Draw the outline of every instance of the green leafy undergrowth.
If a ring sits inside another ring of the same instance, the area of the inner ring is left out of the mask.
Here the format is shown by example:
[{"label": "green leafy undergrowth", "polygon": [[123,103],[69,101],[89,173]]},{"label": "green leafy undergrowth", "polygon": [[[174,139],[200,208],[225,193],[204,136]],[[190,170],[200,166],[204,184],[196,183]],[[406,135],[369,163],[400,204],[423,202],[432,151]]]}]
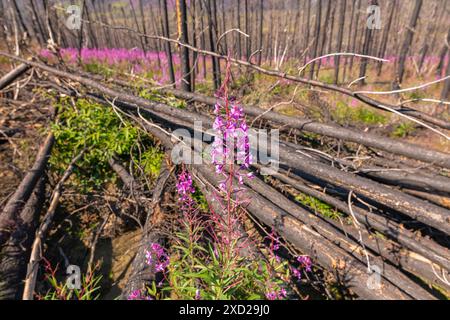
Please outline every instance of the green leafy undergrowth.
[{"label": "green leafy undergrowth", "polygon": [[354,123],[369,125],[379,125],[386,124],[388,120],[387,117],[375,111],[369,109],[365,107],[352,107],[348,106],[345,102],[339,101],[336,105],[336,107],[332,110],[331,114],[334,120],[343,125]]},{"label": "green leafy undergrowth", "polygon": [[409,122],[405,122],[397,125],[391,134],[393,137],[404,138],[412,134],[416,129],[416,127],[414,123]]},{"label": "green leafy undergrowth", "polygon": [[176,98],[176,97],[170,94],[165,94],[163,95],[159,92],[158,91],[147,88],[140,88],[138,92],[138,95],[142,98],[153,101],[166,104],[173,107],[177,108],[182,109],[186,108],[186,103],[184,100]]},{"label": "green leafy undergrowth", "polygon": [[144,152],[143,153],[140,159],[139,163],[142,168],[143,168],[145,173],[152,178],[157,178],[158,175],[160,171],[162,162],[164,158],[164,153],[159,150],[158,148],[151,146]]},{"label": "green leafy undergrowth", "polygon": [[338,211],[328,204],[314,197],[301,193],[295,197],[295,200],[308,207],[314,211],[316,213],[318,213],[328,218],[336,220],[343,217],[344,215],[340,212]]},{"label": "green leafy undergrowth", "polygon": [[97,186],[109,180],[112,176],[111,172],[109,168],[108,161],[113,155],[122,156],[129,154],[130,149],[135,142],[138,135],[138,130],[129,123],[125,121],[121,121],[112,109],[98,104],[85,99],[79,99],[71,106],[69,99],[65,99],[57,104],[59,117],[57,122],[52,125],[52,129],[55,135],[56,141],[56,145],[53,151],[50,161],[51,165],[58,171],[63,172],[73,157],[86,148],[86,150],[82,158],[77,163],[77,167],[74,173],[82,185],[92,185]]},{"label": "green leafy undergrowth", "polygon": [[91,62],[83,65],[84,70],[91,73],[100,74],[107,77],[111,77],[114,76],[114,71],[104,64],[103,63],[95,62]]}]

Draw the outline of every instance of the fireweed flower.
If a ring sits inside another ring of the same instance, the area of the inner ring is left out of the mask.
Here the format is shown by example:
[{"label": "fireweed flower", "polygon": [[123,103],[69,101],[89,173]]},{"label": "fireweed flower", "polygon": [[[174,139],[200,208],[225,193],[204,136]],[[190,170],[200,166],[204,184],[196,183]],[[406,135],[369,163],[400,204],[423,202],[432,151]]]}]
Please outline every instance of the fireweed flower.
[{"label": "fireweed flower", "polygon": [[[241,107],[232,102],[225,112],[223,107],[218,103],[215,105],[214,112],[216,116],[213,127],[216,133],[212,146],[211,154],[212,160],[218,174],[225,175],[224,168],[227,163],[232,163],[236,161],[239,166],[239,170],[236,170],[232,173],[241,185],[245,182],[243,180],[246,175],[241,171],[249,168],[252,158],[250,153],[249,134],[249,128],[245,121],[245,115]],[[218,187],[224,192],[226,183],[222,182]],[[252,174],[247,174],[247,177],[251,178]]]},{"label": "fireweed flower", "polygon": [[180,201],[184,202],[189,200],[190,198],[191,200],[191,196],[195,191],[193,184],[192,179],[189,173],[185,171],[183,171],[178,177],[178,182],[176,186],[177,187],[177,191],[180,197]]},{"label": "fireweed flower", "polygon": [[270,292],[266,294],[266,298],[269,300],[276,300],[277,296],[275,292]]},{"label": "fireweed flower", "polygon": [[297,256],[297,260],[300,264],[307,272],[311,272],[312,263],[310,257],[308,256],[299,256],[298,258]]},{"label": "fireweed flower", "polygon": [[133,291],[132,291],[128,297],[128,300],[140,300],[141,294],[140,290],[135,290]]},{"label": "fireweed flower", "polygon": [[148,265],[153,268],[157,272],[164,272],[167,267],[169,264],[170,260],[163,247],[156,243],[152,243],[150,246],[150,251],[149,249],[146,253],[146,257]]},{"label": "fireweed flower", "polygon": [[312,264],[311,259],[309,256],[303,255],[305,256],[300,256],[296,259],[299,264],[299,268],[291,267],[291,271],[294,277],[298,279],[299,280],[301,280],[302,277],[301,272],[302,269],[306,271],[307,272],[311,272],[312,270]]},{"label": "fireweed flower", "polygon": [[267,293],[266,294],[266,298],[269,300],[281,300],[286,298],[287,297],[287,293],[285,289],[283,288],[279,289],[281,290],[275,291],[271,291]]},{"label": "fireweed flower", "polygon": [[127,300],[153,300],[150,296],[146,296],[142,295],[142,294],[141,290],[135,290],[131,292],[128,297]]},{"label": "fireweed flower", "polygon": [[179,194],[180,207],[183,214],[183,218],[187,218],[190,224],[195,222],[197,216],[198,206],[196,201],[192,196],[195,192],[195,190],[192,179],[191,175],[184,169],[178,176],[176,185],[178,196]]}]

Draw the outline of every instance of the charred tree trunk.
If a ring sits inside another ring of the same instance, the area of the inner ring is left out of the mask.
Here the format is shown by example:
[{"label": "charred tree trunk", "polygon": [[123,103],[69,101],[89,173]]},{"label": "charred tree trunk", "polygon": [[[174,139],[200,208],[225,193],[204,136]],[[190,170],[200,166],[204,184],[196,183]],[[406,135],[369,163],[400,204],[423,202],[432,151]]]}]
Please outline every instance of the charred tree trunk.
[{"label": "charred tree trunk", "polygon": [[[259,54],[258,55],[258,65],[261,65],[262,60],[262,56],[263,38],[263,30],[264,10],[264,0],[260,0],[259,13],[260,13],[259,18],[259,41],[258,50],[260,50]],[[298,17],[298,12],[297,15]]]},{"label": "charred tree trunk", "polygon": [[33,15],[33,21],[35,22],[38,32],[41,43],[39,44],[44,45],[46,44],[46,40],[47,38],[42,26],[40,22],[39,16],[35,5],[35,1],[31,0],[28,2],[31,2],[30,3]]},{"label": "charred tree trunk", "polygon": [[29,258],[34,235],[36,230],[39,218],[39,214],[45,201],[45,179],[43,176],[36,185],[32,195],[26,203],[24,208],[21,213],[19,218],[19,222],[16,226],[10,238],[3,246],[0,253],[0,300],[21,300],[23,292],[23,281],[26,277],[27,265]]},{"label": "charred tree trunk", "polygon": [[[197,31],[196,33],[197,25],[197,19],[196,4],[196,0],[191,0],[191,11],[190,9],[192,24],[191,23],[192,35],[192,45],[197,48]],[[193,51],[192,56],[192,64],[191,77],[191,81],[192,91],[195,92],[196,76],[198,72],[198,53]]]},{"label": "charred tree trunk", "polygon": [[[361,1],[363,0],[356,0],[358,4],[356,10],[356,15],[354,25],[355,25],[354,29],[355,29],[352,42],[351,48],[351,52],[356,53],[356,43],[358,35],[358,30],[360,17]],[[349,72],[351,73],[353,69],[354,58],[352,55],[350,58]]]},{"label": "charred tree trunk", "polygon": [[28,200],[32,193],[37,183],[43,174],[46,167],[47,163],[54,140],[53,134],[49,134],[39,150],[36,160],[31,169],[25,176],[15,192],[9,199],[0,215],[0,246],[6,241],[14,228],[20,211],[23,206]]},{"label": "charred tree trunk", "polygon": [[[315,24],[315,31],[313,47],[312,53],[312,57],[315,58],[317,55],[318,46],[319,42],[321,27],[321,18],[322,4],[322,0],[318,0],[317,3],[316,13]],[[315,62],[313,62],[310,67],[310,69],[309,78],[312,79],[314,74],[315,64]]]},{"label": "charred tree trunk", "polygon": [[400,52],[399,59],[398,67],[396,77],[396,81],[395,86],[397,89],[402,82],[405,71],[405,64],[407,55],[410,50],[410,47],[413,39],[419,16],[423,1],[424,0],[415,0],[415,5],[409,24],[408,29],[407,27],[405,38]]},{"label": "charred tree trunk", "polygon": [[[372,29],[367,27],[365,29],[364,44],[363,42],[362,54],[367,55],[369,55],[369,50],[372,39]],[[360,67],[359,78],[362,78],[359,85],[363,85],[365,82],[364,77],[366,76],[367,66],[367,61],[369,61],[365,58],[362,58]],[[372,0],[371,3],[373,5],[378,5],[378,1],[376,0]]]},{"label": "charred tree trunk", "polygon": [[[237,27],[240,31],[241,28],[240,17],[240,0],[237,0],[236,9],[236,17]],[[241,40],[241,35],[242,34],[238,33],[237,38],[237,51],[238,59],[242,59],[242,55]]]},{"label": "charred tree trunk", "polygon": [[[181,47],[181,55],[182,73],[183,71],[182,80],[182,88],[186,91],[192,91],[191,84],[191,78],[190,74],[191,70],[190,67],[189,50],[185,47]],[[183,43],[189,44],[188,30],[187,25],[187,11],[186,0],[176,0],[179,1],[180,11],[181,27],[180,29],[181,33],[180,38]]]},{"label": "charred tree trunk", "polygon": [[[449,100],[450,98],[450,78],[448,78],[445,82],[441,94],[441,100]],[[450,60],[449,58],[446,69],[446,77],[449,77],[450,75]],[[450,53],[450,48],[448,51],[449,55]]]},{"label": "charred tree trunk", "polygon": [[309,43],[310,39],[310,30],[311,10],[311,0],[308,0],[306,21],[305,22],[305,42],[304,46],[305,50],[305,54],[304,63],[306,64],[310,56]]},{"label": "charred tree trunk", "polygon": [[436,24],[438,21],[438,9],[439,5],[440,4],[436,3],[435,4],[431,18],[431,20],[428,24],[421,51],[421,55],[418,68],[419,72],[422,70],[426,55],[428,54],[429,48],[429,43],[430,37],[433,33],[434,35],[434,31],[436,28]]},{"label": "charred tree trunk", "polygon": [[[331,11],[332,1],[328,1],[327,3],[327,7],[324,21],[324,25],[323,29],[321,42],[319,56],[322,56],[326,50],[325,45],[326,47],[327,34],[328,33],[331,41],[332,34],[331,36],[330,32],[333,30],[331,29],[327,32],[327,26],[332,28],[332,23],[333,22],[329,23]],[[322,60],[319,60],[316,75],[317,79],[318,78],[320,70],[322,64]]]},{"label": "charred tree trunk", "polygon": [[[137,18],[136,11],[133,4],[133,0],[130,0],[129,2],[131,10],[135,24],[137,32],[142,33],[140,29],[139,23]],[[146,39],[145,37],[139,36],[140,44],[142,50],[145,55],[146,49],[146,47],[144,43],[144,39]]]},{"label": "charred tree trunk", "polygon": [[[387,45],[391,28],[393,18],[395,10],[396,10],[397,2],[396,0],[390,2],[390,7],[388,20],[387,24],[384,29],[380,46],[380,49],[377,56],[383,59],[386,53]],[[384,62],[380,61],[377,66],[377,75],[380,76],[381,74],[383,63]]]},{"label": "charred tree trunk", "polygon": [[450,42],[450,28],[449,30],[446,37],[446,43],[444,43],[442,48],[440,51],[439,57],[440,57],[438,66],[437,67],[437,75],[440,76],[441,76],[445,66],[445,58],[448,51],[448,45]]},{"label": "charred tree trunk", "polygon": [[[352,0],[351,11],[349,27],[348,31],[347,38],[346,52],[350,52],[351,38],[351,36],[353,28],[354,23],[355,11],[356,0]],[[348,62],[349,61],[347,57],[344,60],[344,69],[343,80],[345,83],[346,79]]]},{"label": "charred tree trunk", "polygon": [[[208,24],[209,28],[208,32],[209,38],[209,43],[211,51],[215,53],[216,49],[214,29],[213,12],[211,4],[211,0],[205,0],[206,12],[208,19]],[[216,91],[217,90],[219,89],[221,84],[219,63],[220,63],[219,59],[215,57],[211,57],[212,62],[213,76],[214,87]]]},{"label": "charred tree trunk", "polygon": [[[248,0],[244,0],[244,18],[245,32],[248,36],[249,34],[249,27],[248,8]],[[245,37],[244,41],[245,41],[246,58],[247,60],[248,61],[250,57],[250,42],[249,37]]]},{"label": "charred tree trunk", "polygon": [[[174,88],[176,83],[174,70],[172,54],[171,46],[170,42],[165,42],[165,49],[167,57],[168,67],[168,71],[171,83],[173,84]],[[170,38],[170,36],[168,14],[167,0],[160,0],[160,5],[162,5],[163,25],[163,33],[165,37]]]},{"label": "charred tree trunk", "polygon": [[[340,12],[338,26],[339,26],[337,38],[337,49],[336,49],[338,53],[341,52],[343,39],[344,26],[345,22],[346,0],[340,0]],[[340,58],[339,56],[336,56],[334,60],[335,66],[335,74],[334,83],[337,84],[339,80],[339,76]]]}]

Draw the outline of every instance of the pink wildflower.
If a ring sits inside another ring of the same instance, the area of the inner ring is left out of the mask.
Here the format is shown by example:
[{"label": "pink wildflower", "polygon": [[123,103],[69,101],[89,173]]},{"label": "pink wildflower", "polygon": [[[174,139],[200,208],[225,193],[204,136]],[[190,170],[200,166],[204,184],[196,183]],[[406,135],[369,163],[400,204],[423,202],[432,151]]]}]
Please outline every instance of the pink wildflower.
[{"label": "pink wildflower", "polygon": [[169,264],[170,260],[163,247],[156,243],[152,243],[150,247],[150,250],[146,252],[146,256],[147,262],[156,272],[164,272],[167,267]]}]

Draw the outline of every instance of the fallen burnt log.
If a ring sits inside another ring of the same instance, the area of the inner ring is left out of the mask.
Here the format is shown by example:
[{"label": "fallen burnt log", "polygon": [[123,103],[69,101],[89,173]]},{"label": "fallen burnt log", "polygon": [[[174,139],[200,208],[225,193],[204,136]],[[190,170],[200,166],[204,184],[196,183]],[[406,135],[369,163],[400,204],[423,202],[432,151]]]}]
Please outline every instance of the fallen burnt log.
[{"label": "fallen burnt log", "polygon": [[[245,183],[256,192],[304,223],[327,239],[334,243],[357,258],[360,261],[369,265],[375,265],[383,269],[383,274],[394,284],[412,296],[417,299],[427,299],[432,296],[424,290],[418,285],[402,274],[390,264],[398,264],[400,256],[398,252],[390,251],[394,248],[385,239],[374,239],[367,230],[358,224],[350,225],[319,216],[312,215],[277,191],[258,179],[253,179]],[[432,268],[430,261],[408,250],[404,250],[403,254],[406,259],[403,259],[404,266],[409,267],[409,270],[415,271],[417,275],[424,277],[431,282],[437,282],[438,279],[433,275]],[[414,255],[418,259],[424,259],[419,262],[429,262],[427,263],[414,263],[411,266],[407,258]],[[386,263],[383,258],[391,263]],[[422,267],[419,270],[418,265]],[[436,266],[437,270],[441,268]]]},{"label": "fallen burnt log", "polygon": [[39,179],[43,176],[54,141],[54,137],[52,133],[49,133],[40,148],[37,154],[36,159],[32,167],[22,180],[14,194],[9,199],[0,215],[0,246],[3,245],[16,225],[16,220],[21,209],[28,200],[32,193]]},{"label": "fallen burnt log", "polygon": [[449,211],[443,208],[421,200],[397,190],[383,185],[377,182],[345,172],[313,160],[310,158],[299,153],[291,152],[288,149],[280,148],[280,162],[285,164],[292,168],[326,181],[331,184],[364,196],[406,215],[416,220],[442,231],[447,234],[450,234],[450,218]]},{"label": "fallen burnt log", "polygon": [[425,200],[445,208],[450,210],[450,197],[448,196],[442,196],[438,194],[432,194],[425,192],[411,189],[407,189],[405,188],[401,190],[406,193],[410,194],[414,196]]},{"label": "fallen burnt log", "polygon": [[[432,263],[438,264],[434,267],[438,270],[444,268],[440,273],[444,272],[447,273],[449,269],[450,253],[448,249],[424,237],[419,237],[412,232],[399,225],[399,224],[384,217],[358,207],[354,205],[351,212],[349,209],[349,205],[339,199],[317,190],[308,186],[296,176],[281,172],[273,172],[271,176],[285,183],[299,191],[322,201],[332,206],[336,209],[355,219],[367,228],[372,229],[381,233],[412,252],[408,253],[393,249],[387,254],[396,253],[399,255],[393,254],[391,261],[397,261],[396,263],[404,266],[407,270],[409,265],[417,259],[417,264],[422,265],[423,276],[435,283],[444,286],[446,285],[432,272]],[[342,229],[342,223],[336,226],[336,222],[326,219],[338,228]],[[389,248],[381,247],[377,245],[378,250],[389,250]],[[256,165],[258,169],[262,166]],[[417,270],[417,267],[412,268]]]},{"label": "fallen burnt log", "polygon": [[[313,120],[287,116],[273,111],[261,109],[260,107],[244,105],[243,107],[246,114],[296,129],[356,143],[369,147],[395,154],[445,167],[450,169],[450,155],[445,153],[425,148],[412,144],[380,136],[365,132],[360,132],[350,129],[342,127],[336,124],[317,122]],[[176,97],[189,101],[193,101],[213,106],[219,101],[215,98],[206,96],[197,93],[193,93],[174,89],[168,89],[166,88],[161,91],[172,94]]]},{"label": "fallen burnt log", "polygon": [[23,63],[19,65],[19,66],[12,70],[1,78],[0,79],[0,91],[9,85],[22,75],[32,67],[29,64]]},{"label": "fallen burnt log", "polygon": [[[131,272],[126,285],[121,295],[121,299],[126,300],[134,292],[145,292],[145,287],[151,284],[151,281],[156,279],[155,271],[147,264],[146,253],[151,243],[162,243],[162,235],[157,230],[158,225],[161,221],[156,221],[154,216],[161,210],[160,205],[160,201],[167,182],[170,177],[170,172],[165,164],[163,165],[157,179],[153,193],[151,207],[144,226],[142,238],[139,243],[136,254],[131,265]],[[125,179],[128,181],[122,181],[125,183],[129,183],[130,179]]]},{"label": "fallen burnt log", "polygon": [[27,268],[22,299],[25,300],[33,300],[34,291],[37,279],[39,263],[42,259],[43,245],[47,234],[53,221],[60,198],[62,194],[64,185],[71,175],[75,167],[76,162],[83,156],[84,150],[72,159],[72,160],[54,189],[51,197],[50,204],[44,217],[43,218],[41,223],[37,230],[31,249],[30,257]]},{"label": "fallen burnt log", "polygon": [[[404,188],[408,188],[420,191],[426,191],[437,192],[443,194],[450,193],[450,178],[441,175],[429,173],[419,172],[419,168],[414,168],[403,166],[397,166],[394,168],[383,166],[377,164],[373,165],[357,164],[348,160],[338,158],[320,151],[309,148],[303,148],[302,146],[292,143],[283,141],[283,144],[292,149],[292,152],[307,154],[318,160],[334,167],[341,166],[343,170],[351,172],[387,184]],[[381,162],[380,159],[376,159],[375,162]],[[391,161],[390,165],[394,165]]]},{"label": "fallen burnt log", "polygon": [[[432,163],[446,168],[450,168],[450,156],[445,153],[419,147],[415,145],[369,134],[350,130],[342,127],[330,124],[322,124],[306,119],[299,119],[286,116],[271,111],[269,112],[259,108],[246,106],[244,109],[246,113],[279,123],[283,125],[288,126],[340,139],[362,144],[371,147],[425,162]],[[33,62],[4,53],[0,51],[0,55],[23,62],[46,71],[55,75],[73,80],[89,87],[94,88],[107,95],[119,98],[125,102],[148,107],[150,112],[158,112],[162,114],[185,117],[186,119],[202,121],[209,118],[200,115],[194,116],[187,111],[156,103],[151,103],[147,100],[113,90],[95,81],[82,76],[74,75],[40,63]],[[215,104],[215,98],[213,103],[211,100],[208,104]]]},{"label": "fallen burnt log", "polygon": [[0,251],[0,300],[21,300],[23,291],[23,279],[26,277],[27,265],[29,258],[33,239],[32,236],[35,232],[37,227],[39,214],[41,212],[45,198],[45,179],[43,176],[36,185],[32,195],[21,212],[14,230],[7,241],[2,247]]}]

